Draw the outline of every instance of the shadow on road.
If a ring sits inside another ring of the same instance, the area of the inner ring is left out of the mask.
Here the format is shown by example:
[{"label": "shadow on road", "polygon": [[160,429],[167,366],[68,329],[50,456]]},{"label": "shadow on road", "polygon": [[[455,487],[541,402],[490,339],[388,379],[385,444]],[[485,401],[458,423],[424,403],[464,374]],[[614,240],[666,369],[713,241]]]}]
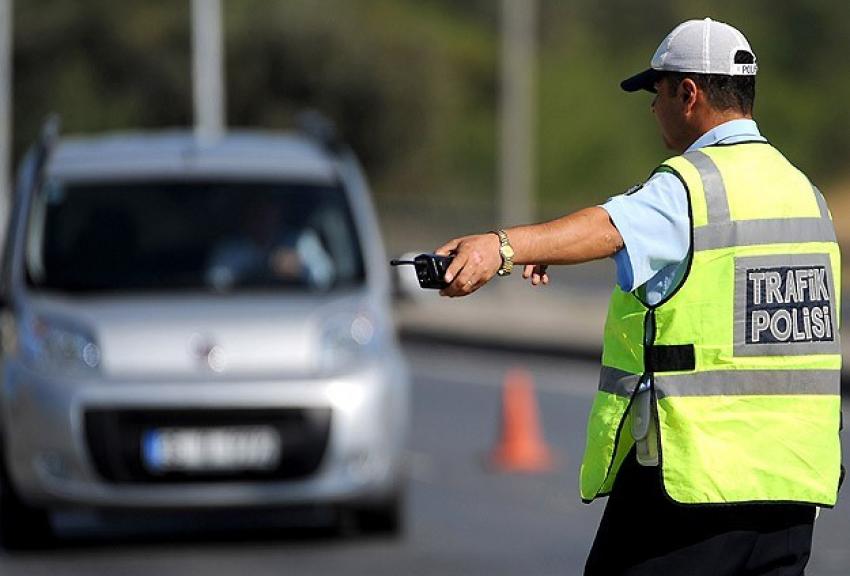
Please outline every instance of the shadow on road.
[{"label": "shadow on road", "polygon": [[39,550],[14,552],[14,556],[22,559],[31,556],[43,557],[45,553],[55,552],[64,556],[71,552],[83,555],[109,550],[110,554],[123,551],[139,553],[165,547],[186,546],[194,549],[236,545],[263,548],[336,546],[356,541],[392,541],[394,537],[361,533],[334,510],[327,508],[300,508],[279,510],[176,513],[172,512],[80,513],[63,513],[53,519],[58,538],[48,546]]}]

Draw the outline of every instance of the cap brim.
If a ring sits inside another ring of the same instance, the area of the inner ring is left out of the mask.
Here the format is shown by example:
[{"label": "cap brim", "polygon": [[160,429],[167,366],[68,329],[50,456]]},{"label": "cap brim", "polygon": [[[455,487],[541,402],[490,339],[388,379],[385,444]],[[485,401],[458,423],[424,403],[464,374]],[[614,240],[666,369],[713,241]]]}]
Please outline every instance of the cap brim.
[{"label": "cap brim", "polygon": [[635,92],[641,90],[646,90],[650,92],[655,92],[655,84],[663,72],[651,68],[646,70],[628,78],[620,83],[621,88],[625,91],[630,92]]}]

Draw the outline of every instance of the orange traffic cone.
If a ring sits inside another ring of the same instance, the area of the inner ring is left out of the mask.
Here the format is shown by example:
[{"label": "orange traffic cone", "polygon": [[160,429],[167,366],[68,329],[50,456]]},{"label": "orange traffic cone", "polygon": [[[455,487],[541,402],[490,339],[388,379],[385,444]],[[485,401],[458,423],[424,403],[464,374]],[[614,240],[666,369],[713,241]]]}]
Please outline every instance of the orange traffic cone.
[{"label": "orange traffic cone", "polygon": [[499,442],[490,455],[490,463],[502,471],[533,472],[541,472],[551,469],[553,462],[552,455],[542,436],[531,375],[525,370],[513,369],[506,374],[503,390],[503,396],[501,430]]}]

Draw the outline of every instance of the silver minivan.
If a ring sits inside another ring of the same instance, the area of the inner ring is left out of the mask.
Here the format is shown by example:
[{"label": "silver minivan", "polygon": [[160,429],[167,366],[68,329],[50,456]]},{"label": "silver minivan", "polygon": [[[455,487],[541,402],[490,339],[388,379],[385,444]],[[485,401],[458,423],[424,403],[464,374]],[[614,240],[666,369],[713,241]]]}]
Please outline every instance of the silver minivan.
[{"label": "silver minivan", "polygon": [[401,462],[409,423],[409,374],[390,319],[390,279],[368,187],[354,156],[324,131],[287,133],[231,132],[213,141],[198,141],[190,131],[59,138],[49,125],[19,170],[0,280],[2,367],[0,389],[0,533],[7,548],[39,546],[51,538],[50,512],[60,509],[166,509],[280,507],[298,504],[328,504],[348,526],[391,534],[401,530],[404,481]]}]

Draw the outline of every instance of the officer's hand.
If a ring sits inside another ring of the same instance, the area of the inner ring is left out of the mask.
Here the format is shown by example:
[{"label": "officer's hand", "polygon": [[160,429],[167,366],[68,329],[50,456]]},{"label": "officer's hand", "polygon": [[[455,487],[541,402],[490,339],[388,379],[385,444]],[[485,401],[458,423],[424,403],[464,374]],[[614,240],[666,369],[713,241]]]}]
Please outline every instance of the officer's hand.
[{"label": "officer's hand", "polygon": [[454,254],[454,258],[443,279],[450,285],[440,291],[440,295],[452,297],[465,296],[475,291],[491,279],[501,266],[502,261],[499,250],[500,244],[498,236],[492,233],[464,237],[451,240],[436,250],[435,254],[444,255]]},{"label": "officer's hand", "polygon": [[548,285],[549,281],[549,277],[547,271],[549,265],[537,265],[529,264],[524,266],[523,278],[527,279],[531,278],[531,283],[534,287],[540,284]]}]

